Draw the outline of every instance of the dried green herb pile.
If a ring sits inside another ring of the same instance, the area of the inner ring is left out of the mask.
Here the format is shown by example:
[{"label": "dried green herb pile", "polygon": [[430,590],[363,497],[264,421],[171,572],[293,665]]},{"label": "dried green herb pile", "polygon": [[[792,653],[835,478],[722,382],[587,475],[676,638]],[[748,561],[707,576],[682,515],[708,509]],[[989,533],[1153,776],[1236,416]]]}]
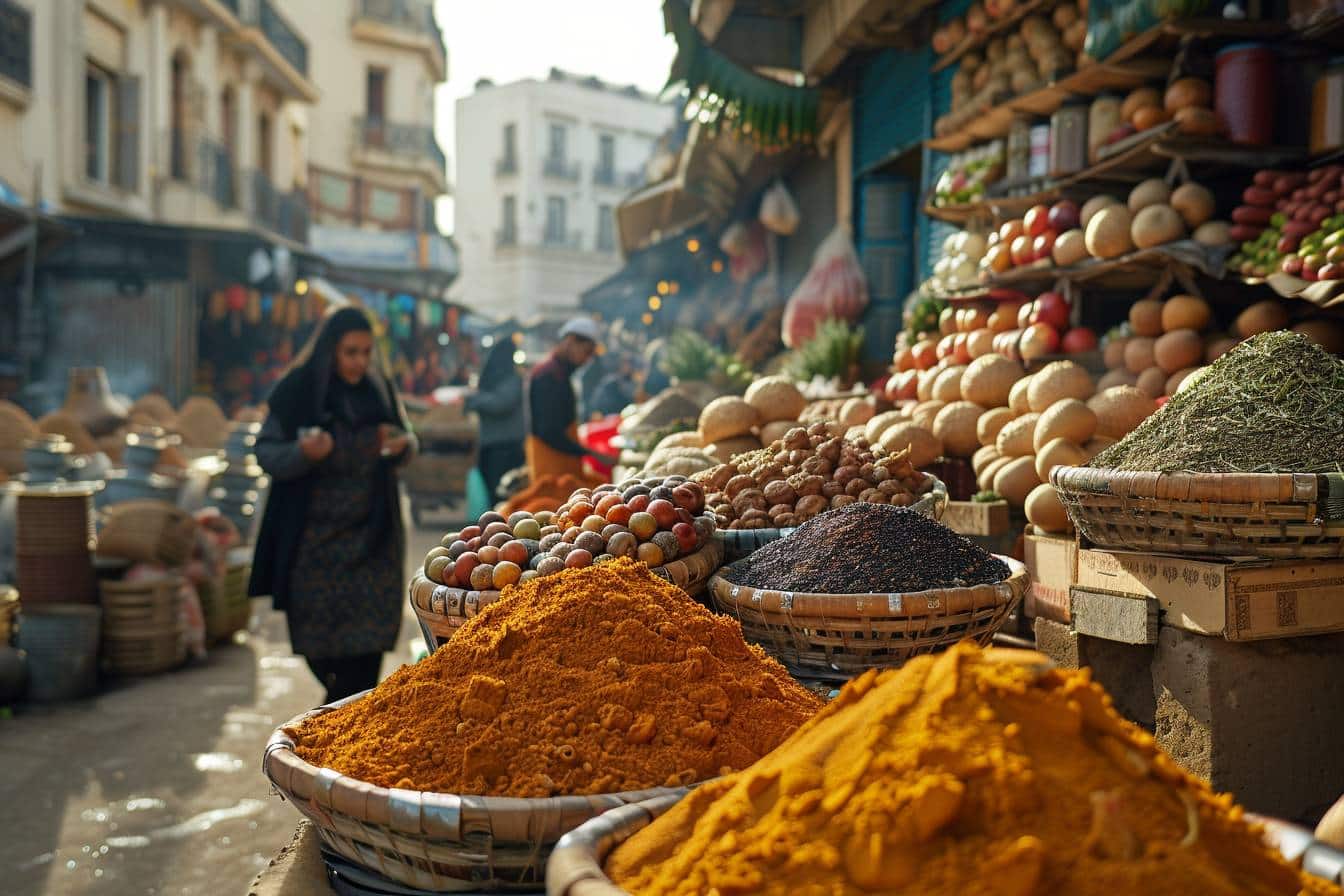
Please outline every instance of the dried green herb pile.
[{"label": "dried green herb pile", "polygon": [[816,516],[785,538],[769,543],[751,554],[732,574],[731,581],[763,589],[828,594],[904,593],[932,589],[997,583],[1011,574],[1006,564],[970,541],[918,512],[887,505],[858,502]]},{"label": "dried green herb pile", "polygon": [[1300,472],[1324,473],[1344,469],[1344,363],[1298,333],[1279,331],[1254,336],[1217,359],[1196,383],[1177,395],[1123,439],[1096,456],[1088,466],[1137,471],[1235,473]]}]

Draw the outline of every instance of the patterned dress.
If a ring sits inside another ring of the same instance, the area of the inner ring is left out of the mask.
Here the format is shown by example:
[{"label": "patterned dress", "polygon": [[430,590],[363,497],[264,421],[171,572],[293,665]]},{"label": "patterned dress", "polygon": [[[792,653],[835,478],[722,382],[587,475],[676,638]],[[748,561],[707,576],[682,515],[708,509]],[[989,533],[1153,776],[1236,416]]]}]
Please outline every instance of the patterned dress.
[{"label": "patterned dress", "polygon": [[335,445],[331,454],[316,468],[307,517],[291,577],[291,596],[287,614],[293,651],[309,658],[333,658],[394,650],[400,624],[403,569],[392,527],[372,527],[381,459],[376,424],[355,428],[339,420],[330,427]]}]

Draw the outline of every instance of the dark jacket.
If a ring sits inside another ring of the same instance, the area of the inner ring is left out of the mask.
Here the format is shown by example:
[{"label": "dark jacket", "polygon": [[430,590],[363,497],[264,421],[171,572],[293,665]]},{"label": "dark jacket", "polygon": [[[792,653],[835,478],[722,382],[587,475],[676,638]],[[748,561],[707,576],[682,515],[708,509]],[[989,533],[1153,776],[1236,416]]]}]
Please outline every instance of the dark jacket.
[{"label": "dark jacket", "polygon": [[523,403],[523,382],[512,359],[513,346],[510,342],[494,346],[482,370],[477,390],[466,397],[464,407],[478,415],[480,426],[480,442],[482,446],[509,444],[521,445],[526,431]]},{"label": "dark jacket", "polygon": [[591,453],[569,435],[569,428],[577,422],[577,405],[571,379],[575,369],[570,365],[553,354],[534,369],[528,381],[528,432],[556,451],[573,456],[583,456]]}]

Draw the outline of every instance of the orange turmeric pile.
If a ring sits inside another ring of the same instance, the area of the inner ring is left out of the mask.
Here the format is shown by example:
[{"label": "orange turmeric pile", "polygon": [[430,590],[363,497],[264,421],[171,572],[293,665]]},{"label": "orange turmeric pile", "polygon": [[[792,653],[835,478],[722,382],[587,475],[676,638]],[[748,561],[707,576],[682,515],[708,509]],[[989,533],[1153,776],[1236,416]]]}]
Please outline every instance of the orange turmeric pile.
[{"label": "orange turmeric pile", "polygon": [[1152,737],[1119,717],[1088,673],[1045,670],[1037,653],[979,650],[968,643],[939,656],[915,658],[899,671],[866,673],[769,756],[743,773],[705,784],[613,852],[606,869],[614,883],[637,896],[673,894],[844,896],[873,893],[996,896],[1119,896],[1123,894],[1340,894],[1337,887],[1306,877],[1267,847],[1228,796],[1214,794],[1158,749]]},{"label": "orange turmeric pile", "polygon": [[790,679],[783,667],[744,641],[737,621],[713,614],[636,561],[622,560],[569,571],[506,589],[502,598],[465,623],[446,644],[422,662],[399,669],[365,698],[308,720],[294,734],[297,752],[304,760],[380,786],[460,794],[523,797],[607,793],[688,784],[747,767],[772,750],[820,707],[821,700]]}]

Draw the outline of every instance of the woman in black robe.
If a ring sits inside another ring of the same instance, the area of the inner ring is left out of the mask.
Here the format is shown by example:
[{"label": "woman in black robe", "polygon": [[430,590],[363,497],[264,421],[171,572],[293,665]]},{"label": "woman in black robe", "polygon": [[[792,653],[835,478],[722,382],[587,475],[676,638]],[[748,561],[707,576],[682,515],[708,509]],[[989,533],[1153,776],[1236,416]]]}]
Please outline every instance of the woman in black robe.
[{"label": "woman in black robe", "polygon": [[249,594],[272,596],[274,606],[286,613],[292,646],[326,688],[327,703],[372,687],[377,683],[383,653],[394,649],[401,619],[406,540],[395,469],[412,457],[416,446],[395,388],[377,364],[370,320],[359,308],[343,307],[327,315],[269,398],[269,412],[255,448],[259,463],[273,479],[255,550]]}]

